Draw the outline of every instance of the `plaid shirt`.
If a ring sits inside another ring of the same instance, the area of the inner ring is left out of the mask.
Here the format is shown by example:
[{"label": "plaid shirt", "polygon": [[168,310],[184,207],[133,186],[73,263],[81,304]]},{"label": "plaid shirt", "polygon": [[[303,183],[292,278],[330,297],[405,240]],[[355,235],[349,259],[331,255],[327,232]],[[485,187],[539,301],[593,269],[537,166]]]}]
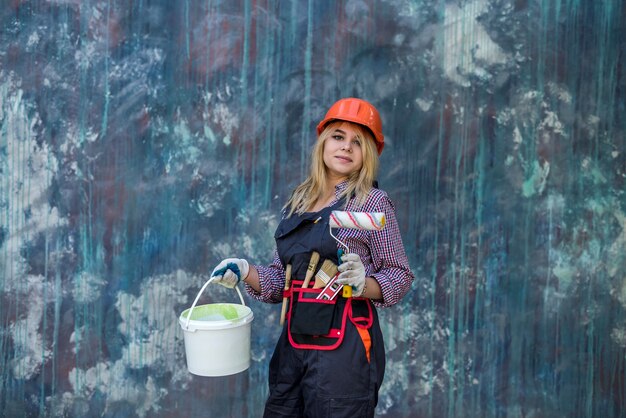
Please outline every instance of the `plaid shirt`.
[{"label": "plaid shirt", "polygon": [[[372,300],[377,307],[388,307],[398,303],[409,290],[415,276],[410,269],[402,240],[393,205],[387,194],[383,190],[372,188],[363,206],[357,207],[355,198],[351,198],[344,210],[349,211],[372,212],[384,212],[386,220],[385,227],[379,231],[375,231],[340,228],[333,233],[337,238],[348,246],[351,252],[359,255],[365,267],[366,277],[373,277],[381,287],[383,300]],[[246,289],[253,298],[262,302],[277,303],[282,302],[285,272],[276,250],[273,262],[268,266],[253,266],[258,270],[261,289],[260,293],[253,290],[250,286],[246,285]],[[338,196],[347,188],[347,180],[336,186],[335,197],[330,206],[338,202]]]}]

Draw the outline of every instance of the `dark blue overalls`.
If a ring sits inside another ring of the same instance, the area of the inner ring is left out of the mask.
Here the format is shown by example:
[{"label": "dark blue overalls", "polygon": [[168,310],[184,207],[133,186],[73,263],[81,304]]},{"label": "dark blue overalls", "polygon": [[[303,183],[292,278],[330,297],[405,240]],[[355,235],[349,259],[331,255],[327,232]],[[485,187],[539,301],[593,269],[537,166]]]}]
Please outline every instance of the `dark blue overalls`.
[{"label": "dark blue overalls", "polygon": [[316,251],[321,255],[316,271],[327,258],[338,265],[337,242],[329,235],[329,216],[332,210],[338,209],[338,204],[315,213],[295,214],[280,223],[275,234],[278,252],[283,265],[292,264],[292,286],[289,292],[290,304],[286,322],[271,359],[269,373],[269,397],[265,406],[264,417],[310,417],[314,418],[333,417],[373,417],[378,398],[378,391],[383,380],[385,363],[384,345],[376,311],[369,299],[359,298],[345,299],[340,293],[332,303],[321,303],[315,298],[321,289],[301,289],[312,252]]}]

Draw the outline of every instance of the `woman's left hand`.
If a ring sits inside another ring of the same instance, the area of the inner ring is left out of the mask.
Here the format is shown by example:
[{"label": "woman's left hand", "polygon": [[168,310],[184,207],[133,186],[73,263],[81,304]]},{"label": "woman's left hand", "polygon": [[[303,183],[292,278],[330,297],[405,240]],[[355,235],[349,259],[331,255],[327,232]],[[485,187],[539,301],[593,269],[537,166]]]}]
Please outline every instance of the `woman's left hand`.
[{"label": "woman's left hand", "polygon": [[338,268],[340,273],[337,279],[337,283],[342,284],[351,285],[353,289],[353,296],[358,297],[362,295],[365,284],[365,268],[363,263],[358,254],[352,253],[344,254],[341,259],[342,263]]}]

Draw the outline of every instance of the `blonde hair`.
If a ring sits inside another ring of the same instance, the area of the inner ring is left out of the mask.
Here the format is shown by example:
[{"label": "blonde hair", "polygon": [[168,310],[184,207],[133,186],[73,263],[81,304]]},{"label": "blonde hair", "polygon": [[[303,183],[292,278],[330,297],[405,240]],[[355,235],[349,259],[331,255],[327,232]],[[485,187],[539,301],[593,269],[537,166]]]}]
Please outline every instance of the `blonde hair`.
[{"label": "blonde hair", "polygon": [[287,218],[294,213],[303,214],[317,202],[323,196],[328,184],[327,170],[323,159],[324,145],[326,140],[331,137],[335,130],[347,123],[356,133],[356,138],[360,141],[363,159],[363,163],[361,169],[351,174],[348,179],[348,183],[346,188],[339,197],[339,199],[345,198],[344,208],[353,195],[356,197],[357,206],[363,205],[373,185],[377,174],[379,162],[378,153],[373,136],[369,130],[361,125],[345,121],[338,120],[328,124],[319,136],[313,148],[309,175],[305,181],[295,188],[283,209],[288,211]]}]

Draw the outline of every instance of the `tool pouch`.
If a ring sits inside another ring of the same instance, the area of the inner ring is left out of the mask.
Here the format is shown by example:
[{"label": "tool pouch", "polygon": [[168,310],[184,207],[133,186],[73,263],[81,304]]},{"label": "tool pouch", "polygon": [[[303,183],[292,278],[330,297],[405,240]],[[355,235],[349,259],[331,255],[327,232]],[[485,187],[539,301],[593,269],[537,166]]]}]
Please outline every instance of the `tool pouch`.
[{"label": "tool pouch", "polygon": [[333,350],[340,346],[343,340],[347,323],[351,322],[358,328],[368,329],[372,326],[373,316],[370,300],[362,298],[344,298],[338,295],[332,300],[316,299],[323,289],[301,288],[302,281],[294,281],[290,301],[290,307],[287,320],[289,342],[293,347],[301,349]]},{"label": "tool pouch", "polygon": [[302,281],[294,281],[292,289],[294,295],[290,299],[290,307],[288,315],[288,335],[291,345],[296,348],[305,349],[332,350],[338,347],[343,340],[348,311],[346,307],[350,304],[350,300],[338,296],[331,300],[316,299],[323,289],[302,288]]}]

